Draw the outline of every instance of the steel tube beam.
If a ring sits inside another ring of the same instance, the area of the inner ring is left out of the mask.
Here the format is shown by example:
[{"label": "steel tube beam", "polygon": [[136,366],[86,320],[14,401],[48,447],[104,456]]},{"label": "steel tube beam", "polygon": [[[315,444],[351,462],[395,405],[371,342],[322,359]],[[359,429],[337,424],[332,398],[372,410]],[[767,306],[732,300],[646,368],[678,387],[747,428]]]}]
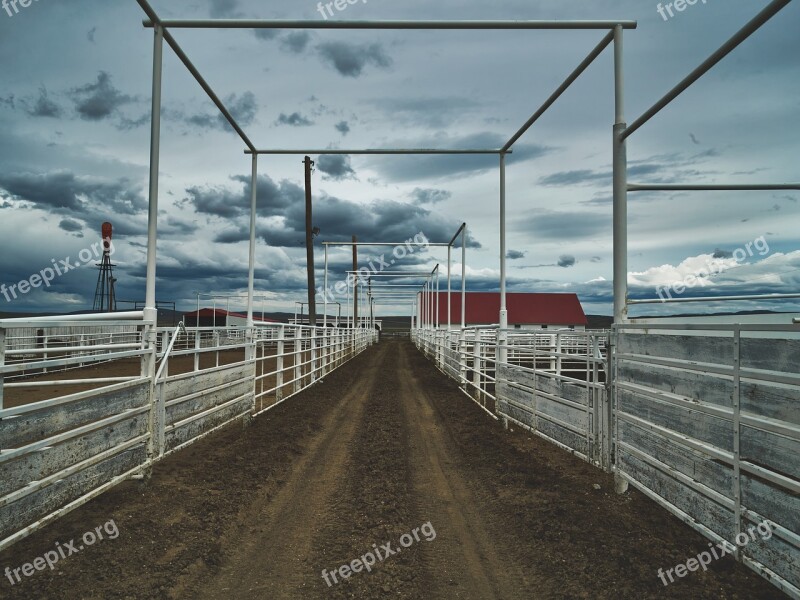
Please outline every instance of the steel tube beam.
[{"label": "steel tube beam", "polygon": [[784,190],[800,190],[800,183],[784,183],[782,184],[628,184],[627,188],[629,192],[650,191],[761,191]]},{"label": "steel tube beam", "polygon": [[249,265],[248,284],[247,307],[247,327],[253,327],[254,323],[253,312],[254,290],[255,266],[256,244],[256,223],[257,201],[257,189],[258,159],[257,155],[252,155],[251,194],[250,234],[249,244]]},{"label": "steel tube beam", "polygon": [[328,293],[328,248],[326,245],[324,248],[324,267],[323,302],[324,309],[323,318],[323,327],[327,328],[327,315]]},{"label": "steel tube beam", "polygon": [[466,283],[466,253],[467,231],[466,223],[462,229],[462,247],[461,288],[461,329],[465,328],[465,305]]},{"label": "steel tube beam", "polygon": [[544,103],[533,115],[514,135],[505,145],[502,150],[507,153],[511,148],[535,123],[600,55],[605,49],[614,39],[614,32],[610,31],[603,39],[584,60],[567,78],[561,85]]},{"label": "steel tube beam", "polygon": [[151,127],[148,220],[146,283],[145,320],[155,320],[156,310],[156,264],[159,179],[160,151],[160,133],[163,57],[163,27],[157,26],[154,31],[154,40],[152,86]]},{"label": "steel tube beam", "polygon": [[615,103],[615,123],[613,127],[613,262],[614,322],[618,324],[625,322],[627,315],[628,232],[627,199],[627,148],[623,134],[626,129],[624,109],[623,29],[618,27],[614,31],[614,69]]},{"label": "steel tube beam", "polygon": [[507,362],[507,350],[506,348],[508,321],[506,298],[506,167],[505,154],[500,154],[500,229],[500,305],[499,320],[500,330],[498,333],[498,343],[497,358],[499,363],[503,363]]},{"label": "steel tube beam", "polygon": [[[355,242],[323,242],[323,245],[351,247],[352,246],[371,246],[380,247],[403,246],[407,243],[406,242],[392,243],[377,243]],[[434,243],[430,242],[425,246],[438,247],[446,247],[450,244],[444,243]]]},{"label": "steel tube beam", "polygon": [[791,0],[773,0],[770,4],[726,42],[715,52],[642,115],[632,123],[622,135],[622,140],[632,134],[651,119],[736,48],[760,28],[781,10],[789,4]]},{"label": "steel tube beam", "polygon": [[447,253],[447,330],[450,331],[451,327],[451,295],[452,291],[451,287],[452,251],[452,246],[448,246]]},{"label": "steel tube beam", "polygon": [[145,319],[145,311],[129,311],[127,312],[105,313],[94,313],[74,315],[44,316],[46,317],[28,317],[4,319],[0,319],[0,327],[6,328],[13,327],[35,327],[37,323],[67,323],[71,324],[85,322],[121,321],[130,320],[134,321]]},{"label": "steel tube beam", "polygon": [[631,300],[627,303],[630,305],[656,304],[677,303],[704,302],[729,301],[754,300],[791,299],[800,298],[800,293],[789,293],[787,294],[768,294],[745,296],[727,296],[682,298],[650,299]]},{"label": "steel tube beam", "polygon": [[269,149],[255,150],[251,149],[245,150],[245,154],[274,155],[385,155],[495,155],[501,153],[501,149],[426,149],[412,148],[410,149],[288,149]]},{"label": "steel tube beam", "polygon": [[[388,20],[380,21],[358,20],[269,20],[247,19],[170,19],[161,21],[164,27],[194,29],[310,29],[381,30],[540,30],[544,29],[561,30],[605,30],[620,26],[626,29],[635,29],[638,22],[629,20],[442,20]],[[143,20],[144,27],[153,27],[154,15],[147,15],[151,18]]]},{"label": "steel tube beam", "polygon": [[450,241],[448,245],[452,247],[458,237],[466,227],[466,223],[462,223],[462,224],[454,235]]}]

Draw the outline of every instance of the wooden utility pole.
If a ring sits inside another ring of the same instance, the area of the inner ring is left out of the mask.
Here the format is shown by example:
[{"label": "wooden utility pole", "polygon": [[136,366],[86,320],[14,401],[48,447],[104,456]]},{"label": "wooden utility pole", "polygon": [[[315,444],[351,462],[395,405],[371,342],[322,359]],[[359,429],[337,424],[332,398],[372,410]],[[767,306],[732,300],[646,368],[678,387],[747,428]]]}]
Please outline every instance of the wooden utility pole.
[{"label": "wooden utility pole", "polygon": [[304,158],[305,170],[306,214],[305,212],[306,230],[308,289],[309,323],[312,326],[316,326],[315,279],[314,251],[313,241],[314,235],[312,228],[312,208],[311,175],[314,163],[308,155]]},{"label": "wooden utility pole", "polygon": [[353,327],[358,327],[358,259],[357,240],[357,236],[353,235],[352,240],[353,244],[352,248],[353,252],[353,264],[352,268],[353,272],[354,289],[353,302]]}]

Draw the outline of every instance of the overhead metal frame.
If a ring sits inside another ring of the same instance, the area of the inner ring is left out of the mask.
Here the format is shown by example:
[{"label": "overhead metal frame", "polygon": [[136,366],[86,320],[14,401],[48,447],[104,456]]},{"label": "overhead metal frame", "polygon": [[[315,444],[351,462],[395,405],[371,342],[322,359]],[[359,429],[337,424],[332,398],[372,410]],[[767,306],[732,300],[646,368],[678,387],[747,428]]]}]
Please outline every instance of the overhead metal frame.
[{"label": "overhead metal frame", "polygon": [[[438,21],[326,21],[219,19],[160,19],[147,0],[137,0],[147,16],[143,25],[154,29],[153,97],[152,116],[146,314],[155,314],[156,223],[158,206],[158,179],[163,40],[167,42],[246,145],[245,153],[253,155],[252,181],[250,255],[248,294],[252,297],[255,255],[255,214],[257,179],[257,156],[262,155],[322,154],[374,154],[397,155],[428,154],[497,154],[500,162],[500,330],[502,338],[507,328],[506,292],[506,217],[505,158],[515,144],[599,56],[613,41],[615,117],[613,129],[613,226],[614,248],[614,316],[617,323],[627,320],[627,192],[632,191],[660,191],[645,184],[628,184],[626,139],[651,119],[788,4],[792,0],[774,0],[720,48],[628,127],[624,115],[623,30],[637,28],[637,22],[628,20]],[[168,29],[263,29],[368,30],[604,30],[608,32],[600,42],[519,130],[500,149],[331,149],[317,150],[295,149],[257,149],[171,35]],[[757,189],[800,189],[799,184],[755,184]],[[505,340],[501,339],[498,360],[505,361]],[[248,300],[248,324],[252,319],[252,299]],[[702,189],[732,189],[731,186],[707,186]],[[687,184],[684,189],[698,187]]]},{"label": "overhead metal frame", "polygon": [[[477,21],[455,20],[420,21],[319,21],[216,19],[205,20],[161,19],[147,0],[137,0],[147,17],[142,24],[154,29],[155,40],[153,82],[153,125],[151,151],[150,227],[148,238],[148,291],[152,287],[153,302],[147,302],[148,307],[154,307],[156,245],[156,224],[158,201],[157,179],[158,175],[161,98],[161,71],[163,39],[167,42],[247,146],[245,152],[252,155],[252,188],[248,293],[252,297],[254,283],[256,191],[257,187],[257,156],[262,155],[324,154],[358,154],[411,155],[434,154],[449,155],[478,154],[499,155],[501,168],[500,230],[501,248],[505,249],[505,156],[512,152],[512,146],[544,112],[594,60],[610,42],[610,33],[543,107],[500,149],[355,149],[351,150],[257,149],[215,93],[170,34],[168,29],[282,29],[397,30],[600,30],[613,31],[637,28],[637,22],[628,20],[489,20]],[[501,324],[507,325],[506,311],[505,252],[501,251]],[[464,305],[465,288],[462,275],[462,328],[465,324]],[[252,300],[248,307],[248,324],[252,326]],[[448,268],[450,261],[451,243],[448,247]],[[462,272],[466,270],[462,259]],[[466,227],[463,232],[466,243]]]}]

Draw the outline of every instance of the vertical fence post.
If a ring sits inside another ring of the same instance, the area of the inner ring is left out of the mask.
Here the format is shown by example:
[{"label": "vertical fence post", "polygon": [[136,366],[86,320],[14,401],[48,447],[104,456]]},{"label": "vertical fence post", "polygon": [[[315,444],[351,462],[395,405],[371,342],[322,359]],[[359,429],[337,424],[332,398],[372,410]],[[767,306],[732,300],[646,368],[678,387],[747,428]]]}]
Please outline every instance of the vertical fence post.
[{"label": "vertical fence post", "polygon": [[[43,360],[47,361],[46,360],[48,359],[48,355],[47,351],[48,347],[48,341],[49,337],[45,331],[43,334],[43,347],[44,349]],[[45,368],[43,368],[43,373],[47,373],[49,369]]]},{"label": "vertical fence post", "polygon": [[195,372],[198,372],[200,369],[200,360],[201,338],[201,332],[198,324],[198,327],[195,331],[195,351],[193,359],[194,363],[193,367]]},{"label": "vertical fence post", "polygon": [[284,344],[285,330],[285,326],[281,325],[278,330],[278,336],[276,355],[276,384],[275,398],[276,402],[281,400],[283,396],[283,389],[284,354],[285,342]]},{"label": "vertical fence post", "polygon": [[611,400],[610,404],[611,424],[611,436],[610,443],[613,449],[615,482],[615,489],[616,493],[621,494],[627,491],[628,487],[628,483],[621,475],[619,436],[619,400],[618,389],[615,383],[618,381],[619,361],[617,357],[617,351],[621,334],[618,324],[612,325],[611,344],[608,352],[609,356],[609,361],[610,383],[609,387]]},{"label": "vertical fence post", "polygon": [[329,355],[328,340],[328,331],[326,326],[324,326],[322,332],[322,342],[321,365],[321,377],[326,377],[328,370]]},{"label": "vertical fence post", "polygon": [[6,344],[6,329],[0,326],[0,410],[4,409],[3,408],[3,399],[4,391],[3,393],[4,383],[4,375],[1,369],[5,366]]},{"label": "vertical fence post", "polygon": [[316,328],[312,328],[310,335],[311,336],[310,343],[311,364],[310,373],[310,383],[314,383],[317,379],[317,345]]},{"label": "vertical fence post", "polygon": [[556,355],[556,374],[561,377],[562,371],[562,355],[561,357],[562,349],[562,334],[557,332],[556,337],[556,345],[555,349]]},{"label": "vertical fence post", "polygon": [[738,561],[742,561],[742,549],[736,541],[737,537],[742,531],[741,471],[740,467],[741,459],[740,447],[741,441],[741,380],[741,329],[739,325],[734,325],[733,332],[733,440],[733,489],[734,511],[734,534],[733,543],[735,550],[734,555]]},{"label": "vertical fence post", "polygon": [[458,344],[459,356],[460,382],[462,390],[468,391],[467,381],[466,344],[466,331],[462,328],[459,333],[459,340]]},{"label": "vertical fence post", "polygon": [[143,344],[146,352],[142,357],[142,376],[149,379],[150,412],[148,422],[149,433],[148,452],[148,463],[152,463],[156,450],[156,422],[155,371],[158,311],[156,305],[157,219],[158,219],[161,105],[163,54],[163,27],[156,22],[154,29],[151,112],[151,130],[148,201],[148,226],[147,249],[146,284],[143,336]]},{"label": "vertical fence post", "polygon": [[303,376],[302,369],[303,355],[302,357],[303,341],[303,328],[296,325],[294,334],[293,353],[294,374],[293,379],[294,379],[293,392],[296,393],[302,389],[302,380]]},{"label": "vertical fence post", "polygon": [[481,385],[482,385],[482,380],[481,371],[483,367],[483,362],[481,358],[481,342],[478,336],[476,334],[473,350],[473,380],[474,388],[472,394],[470,395],[478,401],[482,403],[483,397]]}]

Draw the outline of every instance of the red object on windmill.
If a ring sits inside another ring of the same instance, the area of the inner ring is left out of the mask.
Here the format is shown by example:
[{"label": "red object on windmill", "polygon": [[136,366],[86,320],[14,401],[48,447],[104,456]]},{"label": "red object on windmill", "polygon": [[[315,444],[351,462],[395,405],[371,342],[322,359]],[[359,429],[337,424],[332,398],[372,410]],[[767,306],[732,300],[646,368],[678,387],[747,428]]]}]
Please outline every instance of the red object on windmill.
[{"label": "red object on windmill", "polygon": [[102,225],[102,234],[103,246],[104,252],[110,252],[111,242],[113,230],[112,224],[109,222],[104,222]]},{"label": "red object on windmill", "polygon": [[93,310],[96,312],[116,312],[116,307],[115,284],[116,280],[113,275],[113,268],[114,266],[111,262],[110,257],[112,250],[112,240],[113,228],[111,222],[104,222],[101,227],[103,250],[103,254],[101,260],[97,265],[100,270],[96,287]]}]

